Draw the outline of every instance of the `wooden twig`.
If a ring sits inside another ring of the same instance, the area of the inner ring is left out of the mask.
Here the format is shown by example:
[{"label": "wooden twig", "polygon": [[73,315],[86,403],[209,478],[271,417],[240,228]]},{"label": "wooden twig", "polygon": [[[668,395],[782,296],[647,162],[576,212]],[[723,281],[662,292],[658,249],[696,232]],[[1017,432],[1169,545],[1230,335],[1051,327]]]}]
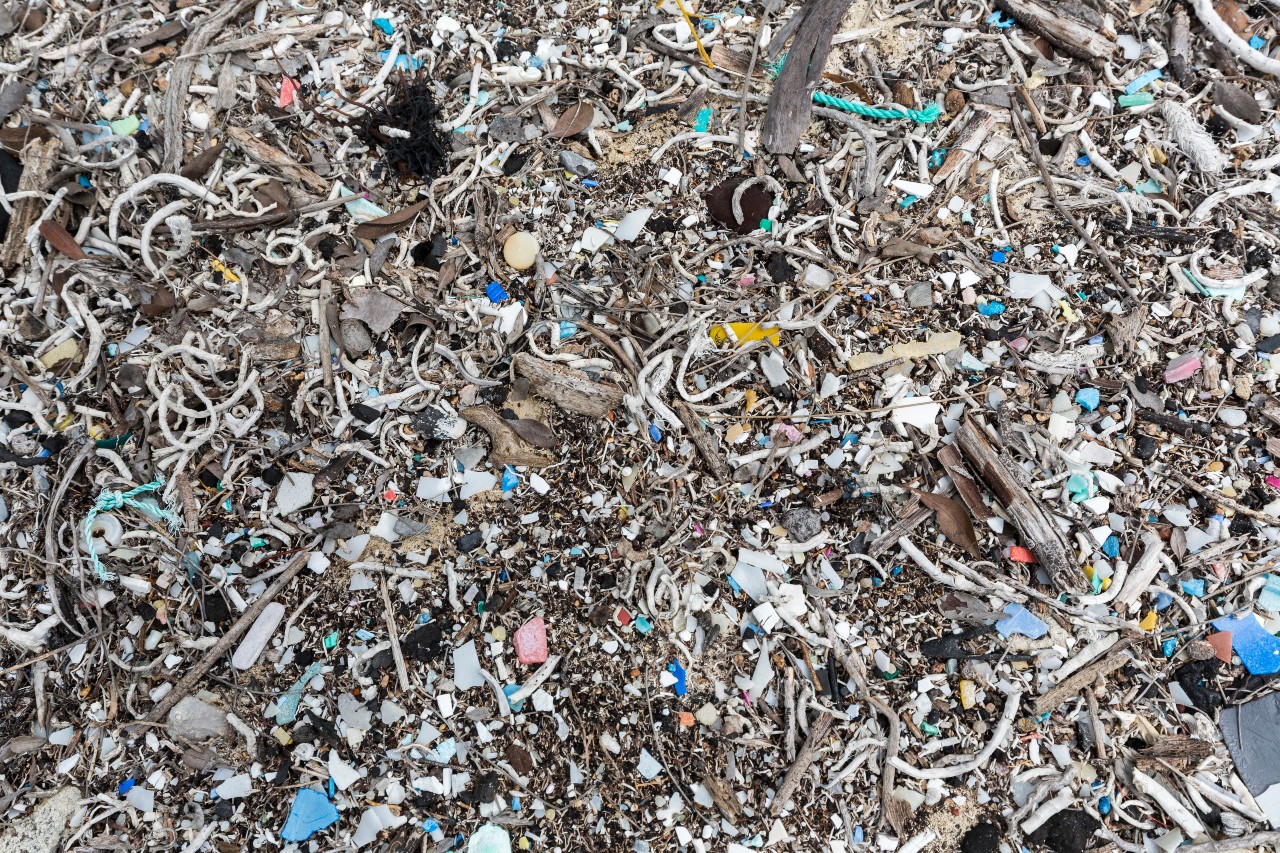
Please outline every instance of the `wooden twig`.
[{"label": "wooden twig", "polygon": [[950,184],[963,173],[984,143],[997,122],[996,114],[988,109],[975,108],[972,114],[961,128],[957,136],[940,168],[935,172],[931,180],[936,185]]},{"label": "wooden twig", "polygon": [[674,400],[672,407],[689,433],[690,440],[708,465],[720,488],[732,483],[732,475],[723,456],[717,450],[711,436],[702,424],[701,420],[688,404],[682,400]]},{"label": "wooden twig", "polygon": [[305,551],[293,557],[273,584],[252,603],[232,626],[205,654],[172,689],[158,702],[143,720],[149,723],[160,723],[174,706],[184,697],[193,690],[215,663],[234,646],[262,612],[291,582],[308,561],[311,551]]},{"label": "wooden twig", "polygon": [[[20,198],[13,203],[13,210],[3,245],[0,249],[0,269],[8,269],[18,266],[26,255],[26,235],[47,204],[39,195]],[[21,160],[23,167],[18,186],[18,192],[36,192],[41,190],[52,172],[61,148],[61,142],[56,136],[47,140],[36,140],[29,143],[23,149]]]},{"label": "wooden twig", "polygon": [[384,575],[381,579],[381,596],[384,604],[387,627],[393,657],[396,667],[401,691],[409,691],[410,685],[408,674],[395,623],[395,612],[390,597],[386,578]]},{"label": "wooden twig", "polygon": [[967,418],[958,430],[959,447],[969,461],[971,469],[989,488],[1004,507],[1029,547],[1060,589],[1072,592],[1084,592],[1083,573],[1069,561],[1066,548],[1057,525],[1025,487],[1013,477],[1004,461],[990,444],[980,424]]},{"label": "wooden twig", "polygon": [[770,808],[770,814],[775,816],[780,813],[797,789],[825,741],[833,726],[835,718],[830,712],[823,711],[811,726],[810,732],[795,760],[787,772],[778,788]]}]

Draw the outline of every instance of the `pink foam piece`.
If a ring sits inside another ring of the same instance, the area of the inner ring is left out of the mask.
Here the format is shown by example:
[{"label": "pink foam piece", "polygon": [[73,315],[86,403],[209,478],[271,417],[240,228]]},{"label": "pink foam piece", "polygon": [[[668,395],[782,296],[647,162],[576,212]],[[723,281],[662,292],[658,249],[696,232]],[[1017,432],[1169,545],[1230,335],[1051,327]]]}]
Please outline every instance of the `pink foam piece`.
[{"label": "pink foam piece", "polygon": [[1190,352],[1174,359],[1168,364],[1164,372],[1164,379],[1166,383],[1175,383],[1189,378],[1201,368],[1201,359],[1198,352]]},{"label": "pink foam piece", "polygon": [[1280,490],[1280,477],[1276,477],[1275,475],[1268,475],[1265,479],[1266,484],[1274,488]]},{"label": "pink foam piece", "polygon": [[281,91],[278,101],[278,108],[284,108],[290,106],[294,102],[298,87],[297,82],[286,76],[282,78]]},{"label": "pink foam piece", "polygon": [[513,642],[519,662],[523,664],[539,664],[545,662],[548,657],[548,648],[545,624],[543,619],[539,616],[535,616],[518,629],[513,636]]}]

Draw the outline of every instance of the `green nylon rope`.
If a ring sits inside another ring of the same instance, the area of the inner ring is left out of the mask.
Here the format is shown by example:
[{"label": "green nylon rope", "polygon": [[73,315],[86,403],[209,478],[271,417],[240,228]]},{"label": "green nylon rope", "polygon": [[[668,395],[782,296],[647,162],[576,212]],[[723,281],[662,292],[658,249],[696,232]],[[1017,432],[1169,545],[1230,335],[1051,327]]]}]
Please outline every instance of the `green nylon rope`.
[{"label": "green nylon rope", "polygon": [[[812,95],[812,99],[815,103],[874,119],[887,120],[908,119],[921,124],[933,123],[942,113],[942,108],[935,102],[930,102],[923,110],[906,110],[877,108],[855,101],[839,98],[820,91],[815,91]],[[766,72],[772,77],[777,78],[786,60],[786,53],[774,62],[766,65]]]},{"label": "green nylon rope", "polygon": [[96,552],[91,533],[93,522],[100,513],[112,511],[126,506],[135,508],[150,516],[157,517],[166,521],[173,530],[181,527],[181,521],[172,510],[143,503],[135,499],[140,495],[158,490],[164,485],[163,479],[158,479],[122,493],[118,491],[104,490],[99,496],[86,517],[83,530],[88,548],[89,561],[101,581],[115,580],[118,576],[104,567]]}]

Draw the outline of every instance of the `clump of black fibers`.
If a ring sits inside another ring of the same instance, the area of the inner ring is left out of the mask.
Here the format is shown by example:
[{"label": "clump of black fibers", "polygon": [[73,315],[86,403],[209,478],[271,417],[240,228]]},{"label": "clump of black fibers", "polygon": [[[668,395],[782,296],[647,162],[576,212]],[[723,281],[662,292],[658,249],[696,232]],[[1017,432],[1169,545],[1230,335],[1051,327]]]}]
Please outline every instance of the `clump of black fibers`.
[{"label": "clump of black fibers", "polygon": [[[365,114],[360,129],[364,142],[381,146],[387,164],[401,173],[402,177],[413,175],[426,180],[436,177],[447,163],[445,137],[438,127],[437,118],[439,111],[429,81],[420,79],[402,84],[382,106],[373,108]],[[391,129],[404,132],[408,135],[384,132]]]}]

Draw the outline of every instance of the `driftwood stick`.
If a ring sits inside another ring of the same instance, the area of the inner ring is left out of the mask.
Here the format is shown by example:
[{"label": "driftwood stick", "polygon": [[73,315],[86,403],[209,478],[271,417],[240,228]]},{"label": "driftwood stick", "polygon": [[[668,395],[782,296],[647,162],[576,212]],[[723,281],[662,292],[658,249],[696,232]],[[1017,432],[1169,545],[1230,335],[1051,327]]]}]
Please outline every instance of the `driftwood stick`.
[{"label": "driftwood stick", "polygon": [[732,475],[722,454],[718,453],[711,436],[703,426],[700,419],[688,404],[681,399],[673,402],[673,408],[688,432],[690,439],[710,469],[719,486],[725,486],[732,482]]},{"label": "driftwood stick", "polygon": [[1106,58],[1117,48],[1113,40],[1070,17],[1057,8],[1057,4],[1034,2],[1030,0],[996,0],[996,7],[1017,19],[1019,24],[1043,36],[1070,56],[1085,60]]},{"label": "driftwood stick", "polygon": [[980,424],[967,418],[958,431],[958,442],[961,450],[969,460],[971,469],[988,487],[1004,507],[1031,549],[1057,586],[1066,592],[1084,592],[1083,574],[1069,561],[1066,548],[1056,524],[1024,486],[1013,477],[1005,463],[989,442]]},{"label": "driftwood stick", "polygon": [[555,461],[549,455],[538,452],[516,433],[515,429],[492,408],[488,406],[473,406],[460,411],[461,417],[485,430],[491,436],[492,448],[489,460],[496,465],[523,465],[533,467],[546,467]]},{"label": "driftwood stick", "polygon": [[[1104,657],[1067,678],[1036,699],[1035,708],[1037,714],[1042,714],[1053,710],[1063,703],[1079,696],[1084,688],[1094,683],[1096,679],[1106,676],[1131,662],[1132,658],[1122,652],[1130,645],[1129,640],[1122,640],[1110,649]],[[1095,733],[1100,738],[1102,733]]]},{"label": "driftwood stick", "polygon": [[961,128],[942,165],[933,176],[932,181],[935,185],[952,184],[962,175],[997,123],[997,118],[994,112],[976,107],[973,113]]},{"label": "driftwood stick", "polygon": [[[3,245],[0,249],[0,269],[8,269],[18,266],[26,256],[26,238],[29,230],[39,217],[48,202],[37,196],[19,198],[13,204],[13,211]],[[24,147],[21,158],[23,168],[17,190],[21,192],[32,192],[41,190],[52,172],[61,149],[61,141],[55,137],[47,140],[37,140],[30,142]]]},{"label": "driftwood stick", "polygon": [[536,394],[571,412],[598,418],[605,417],[623,402],[623,390],[616,385],[592,380],[585,372],[562,365],[544,361],[526,353],[515,355],[514,363],[517,373],[529,380],[531,388]]},{"label": "driftwood stick", "polygon": [[[835,31],[852,0],[809,0],[798,14],[803,17],[795,28],[795,34],[787,59],[770,95],[762,133],[765,149],[774,154],[791,154],[796,148],[813,114],[812,93],[823,73]],[[771,52],[776,51],[775,44],[770,44]]]},{"label": "driftwood stick", "polygon": [[145,718],[145,722],[160,723],[170,710],[184,697],[192,691],[209,670],[247,631],[261,613],[291,582],[308,561],[310,550],[294,556],[274,583],[250,605],[236,622],[206,653],[173,688],[170,692],[159,701]]},{"label": "driftwood stick", "polygon": [[792,797],[825,741],[833,726],[835,718],[830,712],[823,711],[811,726],[810,733],[798,755],[779,786],[770,808],[771,815],[777,816]]}]

